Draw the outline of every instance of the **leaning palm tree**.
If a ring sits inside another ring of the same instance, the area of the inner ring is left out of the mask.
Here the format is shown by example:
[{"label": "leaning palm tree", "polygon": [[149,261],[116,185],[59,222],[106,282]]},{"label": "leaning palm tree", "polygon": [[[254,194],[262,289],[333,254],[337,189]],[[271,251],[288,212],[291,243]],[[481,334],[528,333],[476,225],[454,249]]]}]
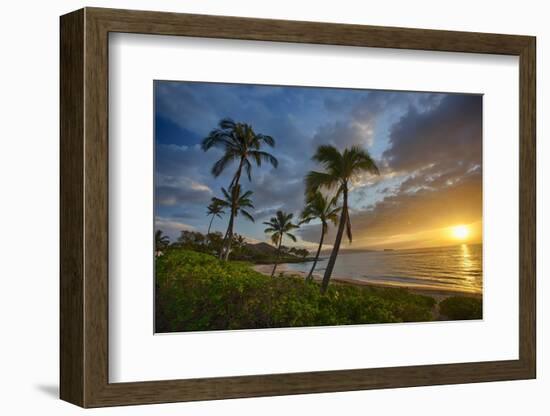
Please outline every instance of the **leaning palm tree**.
[{"label": "leaning palm tree", "polygon": [[222,218],[222,215],[226,212],[222,209],[224,208],[214,201],[214,198],[212,198],[212,202],[208,205],[206,215],[211,217],[208,228],[207,235],[207,237],[210,233],[211,228],[213,221],[215,217]]},{"label": "leaning palm tree", "polygon": [[341,209],[340,207],[336,207],[337,201],[336,197],[329,199],[324,196],[320,191],[316,191],[308,197],[306,201],[306,205],[301,215],[301,223],[308,223],[316,219],[321,220],[321,234],[319,243],[312,267],[306,278],[306,282],[313,280],[313,275],[322,247],[325,236],[328,230],[328,222],[330,221],[336,226],[338,222],[338,214]]},{"label": "leaning palm tree", "polygon": [[251,191],[247,191],[242,195],[240,184],[232,187],[229,191],[224,188],[221,189],[225,199],[213,198],[213,201],[221,207],[230,209],[231,214],[219,257],[221,259],[228,260],[229,255],[233,238],[234,219],[240,214],[254,223],[254,218],[245,208],[254,208],[251,199],[249,198],[253,192]]},{"label": "leaning palm tree", "polygon": [[336,236],[330,258],[325,271],[321,287],[321,292],[325,293],[327,289],[339,250],[343,234],[345,229],[350,244],[352,240],[352,235],[348,204],[348,196],[350,189],[350,183],[360,174],[365,172],[378,175],[379,171],[374,161],[368,152],[357,146],[346,148],[343,152],[339,152],[334,146],[329,145],[319,146],[312,159],[323,165],[325,172],[310,171],[306,176],[305,182],[307,194],[312,194],[320,189],[332,190],[336,190],[336,197],[342,196],[342,207]]},{"label": "leaning palm tree", "polygon": [[276,212],[276,216],[271,218],[268,222],[264,222],[263,224],[269,226],[263,231],[266,233],[271,233],[271,239],[277,248],[276,260],[270,277],[273,277],[278,264],[283,237],[286,236],[295,242],[296,238],[290,231],[300,227],[292,223],[293,214],[284,212],[280,210]]},{"label": "leaning palm tree", "polygon": [[215,177],[219,176],[232,161],[238,162],[238,167],[233,177],[229,188],[239,185],[241,174],[244,169],[250,182],[251,179],[252,163],[253,161],[259,168],[264,161],[270,163],[275,169],[278,165],[277,159],[271,154],[261,150],[263,145],[273,147],[275,143],[274,137],[254,132],[253,128],[249,124],[236,122],[229,118],[225,118],[219,121],[218,128],[211,131],[203,140],[201,146],[204,152],[214,147],[222,148],[224,152],[223,156],[213,165],[211,172]]},{"label": "leaning palm tree", "polygon": [[162,230],[156,230],[155,235],[155,250],[156,252],[160,252],[164,249],[169,245],[170,241],[168,236],[164,235]]}]

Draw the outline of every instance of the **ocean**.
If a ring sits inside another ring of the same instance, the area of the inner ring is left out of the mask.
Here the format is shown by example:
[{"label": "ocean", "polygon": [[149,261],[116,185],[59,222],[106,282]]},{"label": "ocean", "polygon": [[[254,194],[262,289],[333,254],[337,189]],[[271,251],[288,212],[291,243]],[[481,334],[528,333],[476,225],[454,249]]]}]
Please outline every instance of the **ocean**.
[{"label": "ocean", "polygon": [[[404,286],[414,288],[425,288],[482,293],[482,244],[463,244],[461,245],[444,247],[385,251],[346,252],[340,252],[331,276],[387,285]],[[313,262],[285,264],[283,268],[293,271],[309,272]],[[329,253],[319,259],[314,274],[322,276],[327,265]]]}]

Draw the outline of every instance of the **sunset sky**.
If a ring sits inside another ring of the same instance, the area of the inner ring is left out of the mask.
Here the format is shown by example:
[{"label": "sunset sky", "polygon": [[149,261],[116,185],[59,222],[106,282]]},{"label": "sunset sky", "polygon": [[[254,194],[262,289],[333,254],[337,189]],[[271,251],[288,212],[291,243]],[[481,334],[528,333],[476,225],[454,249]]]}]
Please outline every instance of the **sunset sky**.
[{"label": "sunset sky", "polygon": [[[481,242],[482,198],[482,96],[474,95],[294,87],[155,81],[155,90],[156,216],[155,225],[174,240],[182,229],[206,232],[209,220],[206,216],[206,207],[213,196],[221,196],[220,188],[228,186],[237,166],[231,166],[217,179],[209,171],[222,152],[216,148],[203,153],[199,142],[225,117],[251,124],[256,132],[273,136],[277,144],[270,151],[280,161],[277,170],[270,166],[254,167],[251,182],[243,175],[241,182],[244,190],[253,190],[255,224],[238,217],[234,231],[253,241],[267,241],[263,223],[279,209],[299,215],[304,205],[304,175],[310,170],[322,170],[311,158],[319,144],[332,144],[341,150],[352,145],[358,145],[368,150],[379,166],[381,174],[377,177],[366,175],[354,182],[350,196],[351,220],[354,237],[353,245],[343,244],[342,249],[382,248],[410,248]],[[298,246],[315,247],[319,239],[320,225],[313,222],[297,230]],[[228,216],[214,220],[213,231],[226,231]],[[330,227],[325,247],[329,249],[334,237],[334,227]]]}]

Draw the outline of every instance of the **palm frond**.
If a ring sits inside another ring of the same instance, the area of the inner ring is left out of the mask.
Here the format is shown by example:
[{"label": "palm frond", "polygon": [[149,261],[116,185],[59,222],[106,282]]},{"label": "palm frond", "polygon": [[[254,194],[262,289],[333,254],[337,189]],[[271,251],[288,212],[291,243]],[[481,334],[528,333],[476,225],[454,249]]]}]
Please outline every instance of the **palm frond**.
[{"label": "palm frond", "polygon": [[215,200],[216,203],[223,207],[227,208],[231,207],[231,203],[228,201],[224,200],[214,197],[213,200]]},{"label": "palm frond", "polygon": [[278,168],[278,159],[269,153],[264,151],[256,150],[255,151],[251,151],[250,154],[254,159],[257,165],[257,166],[261,166],[262,162],[270,163],[274,168]]},{"label": "palm frond", "polygon": [[272,147],[274,147],[275,143],[275,141],[273,137],[268,135],[261,134],[257,134],[256,136],[258,140],[258,141],[263,142],[269,146]]},{"label": "palm frond", "polygon": [[349,212],[346,212],[346,216],[345,214],[346,220],[346,225],[345,223],[346,232],[349,242],[352,243],[352,231],[350,219]]},{"label": "palm frond", "polygon": [[225,118],[224,118],[219,121],[219,125],[220,129],[229,130],[234,129],[236,125],[235,121],[232,119],[228,117],[227,117]]},{"label": "palm frond", "polygon": [[232,161],[236,159],[236,154],[232,152],[230,153],[225,153],[212,167],[211,172],[214,177],[218,177]]},{"label": "palm frond", "polygon": [[[232,195],[226,189],[222,187],[221,189],[224,196],[227,201],[231,201],[232,199]],[[216,198],[218,201],[220,200]]]},{"label": "palm frond", "polygon": [[243,209],[240,209],[240,213],[251,222],[255,222],[255,221],[252,215],[247,211]]},{"label": "palm frond", "polygon": [[331,211],[326,215],[326,219],[327,223],[328,221],[332,222],[332,224],[336,226],[338,223],[338,215],[341,210],[341,207],[338,207]]},{"label": "palm frond", "polygon": [[309,171],[305,178],[305,185],[307,194],[313,194],[320,189],[323,188],[330,190],[334,189],[339,183],[339,178],[324,172]]},{"label": "palm frond", "polygon": [[247,191],[241,196],[240,195],[240,199],[246,199],[250,197],[253,193],[253,191],[249,191],[251,190]]},{"label": "palm frond", "polygon": [[286,236],[290,238],[293,242],[296,242],[297,241],[296,237],[292,234],[287,232],[288,233],[285,233]]},{"label": "palm frond", "polygon": [[370,173],[378,175],[379,174],[379,170],[375,162],[370,155],[368,151],[358,146],[352,146],[349,150],[347,149],[346,159],[348,159],[354,171],[359,170],[366,171]]},{"label": "palm frond", "polygon": [[313,160],[318,162],[322,164],[327,170],[334,166],[342,163],[342,154],[334,146],[330,145],[323,145],[318,147],[316,152],[312,158]]},{"label": "palm frond", "polygon": [[276,233],[271,236],[271,241],[272,241],[274,245],[278,245],[280,237],[280,234],[278,233]]},{"label": "palm frond", "polygon": [[252,165],[248,159],[244,159],[243,163],[244,165],[245,171],[247,175],[249,181],[251,181],[252,180],[251,175],[252,169]]}]

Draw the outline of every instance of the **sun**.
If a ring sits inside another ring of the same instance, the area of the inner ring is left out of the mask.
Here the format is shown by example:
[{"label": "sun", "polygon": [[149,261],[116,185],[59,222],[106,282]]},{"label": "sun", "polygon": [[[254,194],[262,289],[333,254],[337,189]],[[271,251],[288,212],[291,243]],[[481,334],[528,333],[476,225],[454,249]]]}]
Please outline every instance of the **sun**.
[{"label": "sun", "polygon": [[455,239],[459,240],[463,240],[467,239],[470,233],[470,231],[468,227],[464,225],[463,225],[452,226],[451,231],[452,235]]}]

